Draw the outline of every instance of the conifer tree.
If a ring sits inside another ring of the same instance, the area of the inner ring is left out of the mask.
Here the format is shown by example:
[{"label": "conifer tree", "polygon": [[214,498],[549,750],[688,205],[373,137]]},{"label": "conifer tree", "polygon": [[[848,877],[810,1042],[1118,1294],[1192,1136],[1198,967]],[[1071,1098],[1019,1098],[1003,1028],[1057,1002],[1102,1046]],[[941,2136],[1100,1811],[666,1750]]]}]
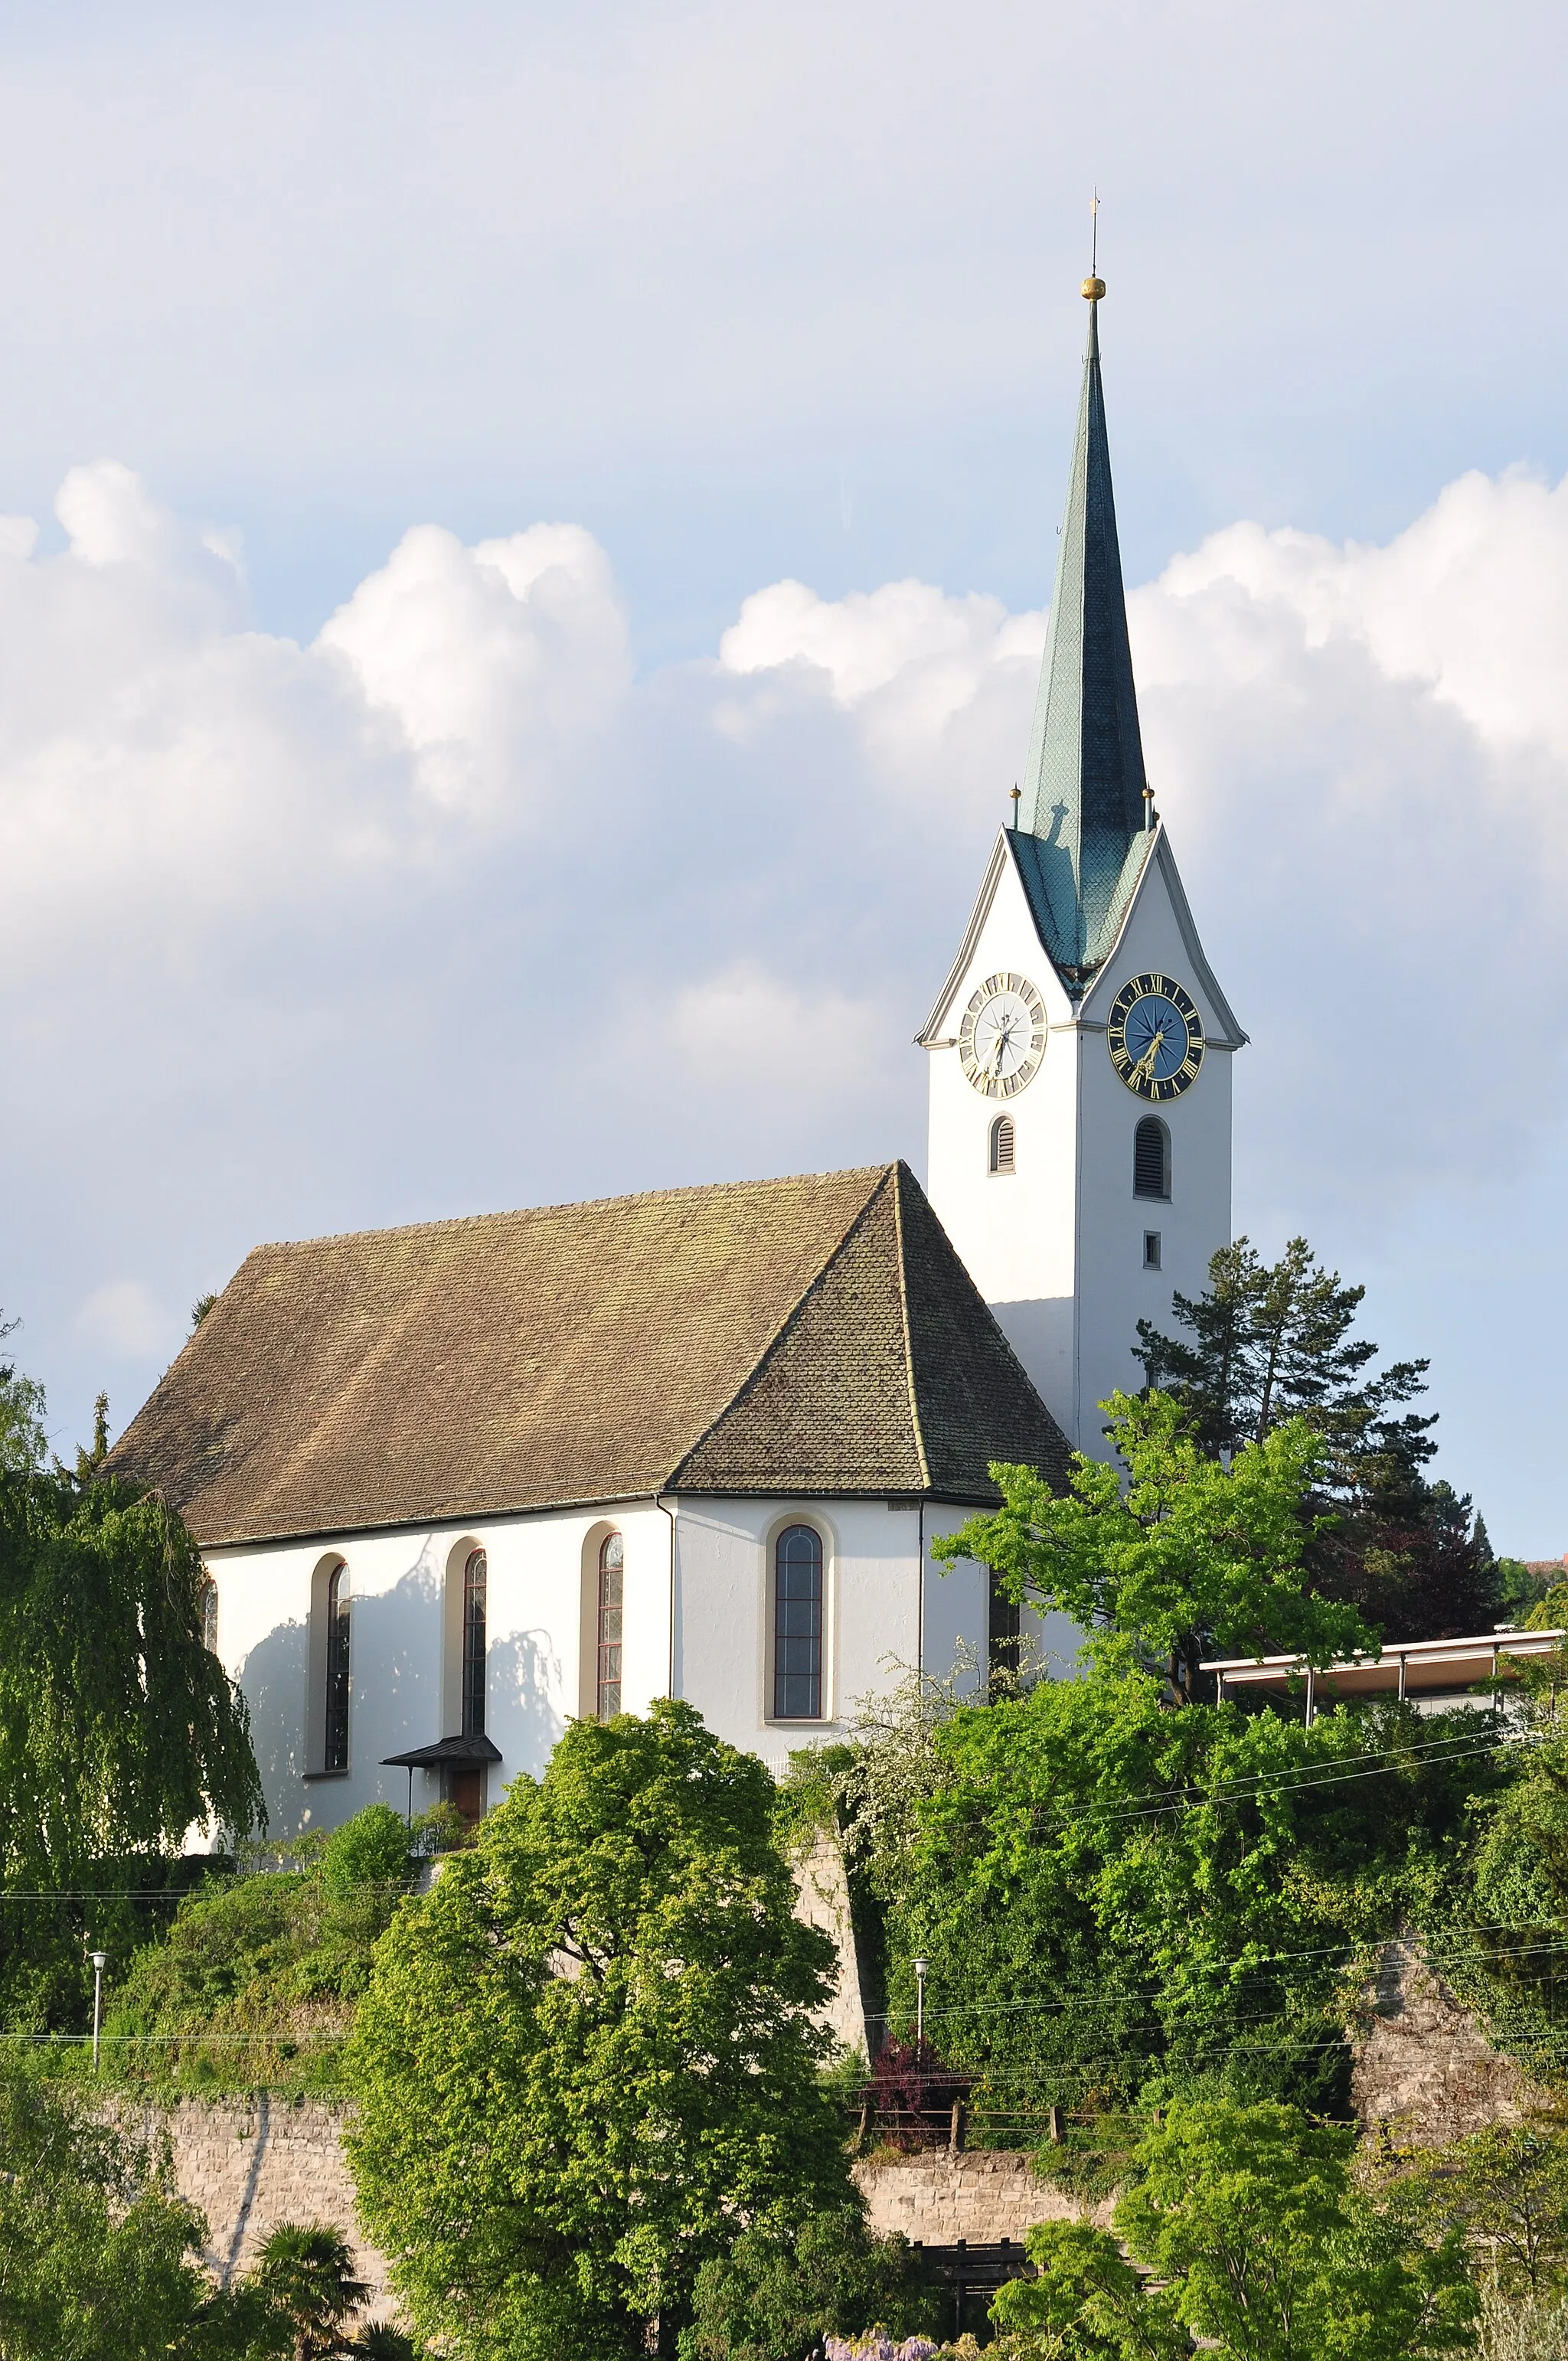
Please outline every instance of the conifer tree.
[{"label": "conifer tree", "polygon": [[1497,1610],[1500,1574],[1468,1497],[1422,1473],[1437,1448],[1431,1433],[1437,1419],[1409,1407],[1426,1389],[1427,1360],[1411,1358],[1377,1368],[1378,1345],[1353,1331],[1366,1290],[1321,1265],[1305,1238],[1293,1238],[1273,1266],[1244,1236],[1212,1257],[1209,1287],[1201,1297],[1172,1296],[1178,1335],[1140,1320],[1136,1350],[1149,1385],[1181,1401],[1202,1450],[1223,1457],[1298,1416],[1323,1441],[1317,1508],[1327,1520],[1306,1558],[1314,1588],[1353,1606],[1387,1634],[1404,1639],[1447,1636],[1489,1628]]}]

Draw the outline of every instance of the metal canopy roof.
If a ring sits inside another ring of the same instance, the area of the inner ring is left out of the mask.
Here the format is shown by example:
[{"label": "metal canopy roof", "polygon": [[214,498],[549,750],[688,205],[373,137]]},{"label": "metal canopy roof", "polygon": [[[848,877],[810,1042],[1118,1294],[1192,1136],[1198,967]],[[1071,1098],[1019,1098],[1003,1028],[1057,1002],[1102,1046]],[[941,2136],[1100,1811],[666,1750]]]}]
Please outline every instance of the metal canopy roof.
[{"label": "metal canopy roof", "polygon": [[479,1734],[449,1736],[428,1745],[382,1759],[384,1764],[390,1767],[435,1768],[450,1764],[486,1764],[501,1762],[501,1752],[487,1735]]},{"label": "metal canopy roof", "polygon": [[1461,1690],[1480,1682],[1510,1675],[1509,1661],[1550,1655],[1568,1635],[1563,1630],[1530,1631],[1502,1629],[1490,1633],[1442,1640],[1387,1643],[1378,1658],[1361,1653],[1313,1670],[1301,1653],[1205,1661],[1200,1669],[1217,1675],[1220,1696],[1243,1689],[1281,1696],[1290,1694],[1296,1682],[1304,1683],[1310,1700],[1326,1690],[1333,1698],[1371,1694],[1411,1695]]}]

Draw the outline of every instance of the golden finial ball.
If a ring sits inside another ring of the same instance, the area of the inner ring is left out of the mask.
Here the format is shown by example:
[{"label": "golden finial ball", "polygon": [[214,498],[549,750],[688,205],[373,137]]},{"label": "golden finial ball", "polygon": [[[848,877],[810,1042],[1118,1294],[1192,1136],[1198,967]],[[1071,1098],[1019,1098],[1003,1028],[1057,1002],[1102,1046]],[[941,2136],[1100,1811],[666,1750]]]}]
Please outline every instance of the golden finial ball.
[{"label": "golden finial ball", "polygon": [[1099,277],[1089,277],[1082,281],[1081,292],[1084,299],[1093,302],[1102,299],[1106,293],[1106,283]]}]

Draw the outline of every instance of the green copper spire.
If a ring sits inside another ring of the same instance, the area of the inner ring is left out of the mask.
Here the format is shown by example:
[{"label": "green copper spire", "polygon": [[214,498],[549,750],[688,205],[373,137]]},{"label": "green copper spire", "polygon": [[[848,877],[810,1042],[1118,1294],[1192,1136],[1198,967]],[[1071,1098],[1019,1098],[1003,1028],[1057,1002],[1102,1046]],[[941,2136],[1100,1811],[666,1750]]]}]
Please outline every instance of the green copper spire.
[{"label": "green copper spire", "polygon": [[1098,303],[1104,283],[1091,277],[1082,290],[1091,302],[1090,327],[1065,516],[1030,749],[1014,840],[1048,948],[1060,967],[1091,969],[1107,955],[1148,850],[1145,777],[1113,503],[1097,331]]}]

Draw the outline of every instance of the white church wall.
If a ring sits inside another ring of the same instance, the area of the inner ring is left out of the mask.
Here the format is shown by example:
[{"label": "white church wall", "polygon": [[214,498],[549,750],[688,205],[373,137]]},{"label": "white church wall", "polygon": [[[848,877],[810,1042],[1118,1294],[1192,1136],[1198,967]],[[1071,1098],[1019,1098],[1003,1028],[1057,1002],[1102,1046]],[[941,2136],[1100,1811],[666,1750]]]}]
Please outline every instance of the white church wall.
[{"label": "white church wall", "polygon": [[[472,1547],[484,1547],[488,1565],[487,1730],[503,1757],[488,1773],[491,1800],[519,1771],[540,1772],[568,1719],[581,1710],[585,1537],[596,1521],[625,1534],[623,1699],[635,1711],[669,1688],[669,1521],[643,1502],[598,1521],[585,1513],[507,1520],[409,1533],[348,1534],[331,1542],[208,1552],[207,1564],[218,1588],[218,1650],[246,1695],[273,1832],[338,1824],[373,1801],[408,1802],[408,1773],[384,1765],[382,1757],[431,1743],[460,1727],[461,1572]],[[351,1603],[349,1764],[345,1773],[321,1775],[324,1643],[317,1568],[334,1556],[348,1567]],[[437,1799],[439,1774],[416,1772],[412,1790],[416,1811]]]},{"label": "white church wall", "polygon": [[[890,1682],[888,1660],[915,1664],[920,1648],[919,1513],[877,1501],[683,1501],[677,1503],[677,1686],[720,1735],[784,1771],[790,1752],[842,1737],[856,1698]],[[778,1533],[794,1521],[812,1524],[824,1537],[825,1597],[822,1718],[813,1721],[774,1719],[771,1708],[772,1555]]]},{"label": "white church wall", "polygon": [[[1080,1303],[1077,1433],[1080,1448],[1103,1455],[1102,1421],[1096,1405],[1116,1388],[1134,1390],[1144,1379],[1133,1350],[1140,1317],[1169,1331],[1172,1292],[1202,1293],[1211,1257],[1231,1235],[1232,1052],[1212,1046],[1224,1023],[1196,973],[1158,865],[1151,862],[1116,951],[1085,997],[1080,1045],[1080,1171],[1079,1196]],[[1127,1089],[1111,1063],[1103,1027],[1116,994],[1130,978],[1152,970],[1182,983],[1199,1006],[1209,1045],[1198,1079],[1182,1096],[1153,1106]],[[1170,1138],[1171,1193],[1168,1202],[1134,1195],[1134,1141],[1137,1124],[1152,1114],[1166,1123]],[[1145,1235],[1159,1235],[1159,1268],[1145,1267]]]},{"label": "white church wall", "polygon": [[937,1504],[926,1512],[926,1557],[922,1578],[920,1664],[924,1671],[939,1681],[948,1678],[961,1663],[965,1671],[959,1688],[973,1692],[985,1671],[989,1632],[990,1574],[976,1562],[962,1558],[945,1565],[929,1554],[933,1539],[958,1531],[971,1511]]},{"label": "white church wall", "polygon": [[[923,1595],[922,1667],[934,1677],[943,1680],[961,1660],[970,1671],[958,1688],[973,1693],[985,1665],[989,1635],[990,1573],[973,1561],[960,1559],[946,1565],[930,1557],[930,1543],[937,1535],[955,1532],[967,1520],[970,1510],[940,1505],[927,1510],[927,1554]],[[1024,1609],[1019,1624],[1025,1663],[1042,1664],[1051,1678],[1076,1677],[1084,1632],[1069,1616]]]},{"label": "white church wall", "polygon": [[[1042,1063],[1027,1087],[1009,1101],[992,1100],[967,1082],[956,1047],[929,1050],[928,1195],[959,1254],[1058,1422],[1067,1430],[1073,1400],[1078,1090],[1072,1006],[1043,947],[1014,866],[1010,857],[939,1030],[956,1037],[966,1001],[991,973],[1012,971],[1026,976],[1043,996],[1050,1026]],[[1003,1111],[1014,1126],[1014,1169],[1009,1175],[990,1172],[990,1126]]]},{"label": "white church wall", "polygon": [[[951,1670],[960,1638],[976,1656],[986,1647],[986,1591],[978,1567],[920,1571],[920,1536],[954,1529],[963,1511],[895,1508],[875,1501],[673,1501],[667,1510],[646,1502],[608,1510],[207,1553],[218,1592],[218,1651],[245,1694],[273,1834],[336,1825],[376,1800],[406,1806],[409,1775],[382,1758],[431,1743],[460,1728],[461,1574],[472,1548],[484,1547],[488,1572],[486,1729],[503,1758],[487,1775],[491,1804],[520,1772],[539,1774],[569,1719],[593,1708],[595,1583],[599,1541],[613,1528],[624,1535],[622,1707],[638,1713],[670,1690],[673,1683],[718,1733],[783,1770],[792,1750],[842,1736],[856,1700],[897,1680],[900,1666],[919,1664],[940,1676]],[[813,1722],[774,1720],[771,1711],[772,1543],[792,1521],[813,1523],[825,1541],[824,1716]],[[347,1569],[351,1604],[349,1767],[322,1775],[325,1682],[312,1678],[313,1650],[324,1665],[320,1568],[339,1557]],[[411,1797],[416,1812],[438,1799],[439,1773],[415,1772]],[[676,1580],[672,1615],[671,1533],[674,1532]]]}]

